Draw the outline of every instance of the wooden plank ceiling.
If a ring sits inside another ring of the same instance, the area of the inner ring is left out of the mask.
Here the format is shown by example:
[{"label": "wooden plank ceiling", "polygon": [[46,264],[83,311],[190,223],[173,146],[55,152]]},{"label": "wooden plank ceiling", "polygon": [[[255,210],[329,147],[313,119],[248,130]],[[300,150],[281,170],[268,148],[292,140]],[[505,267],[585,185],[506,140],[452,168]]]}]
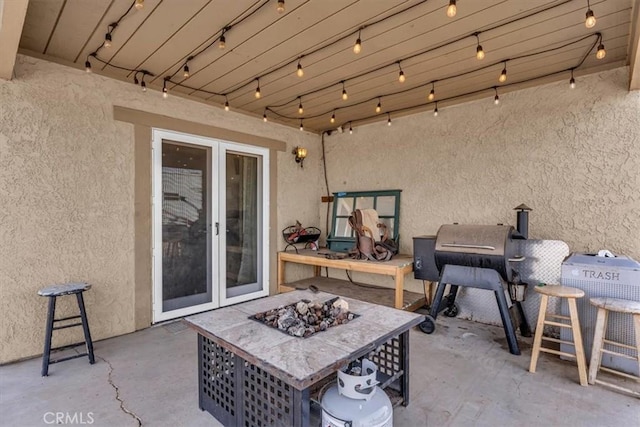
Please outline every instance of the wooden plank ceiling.
[{"label": "wooden plank ceiling", "polygon": [[[296,127],[318,132],[383,120],[423,110],[444,109],[453,104],[484,97],[491,106],[496,94],[563,78],[569,83],[572,68],[579,87],[579,75],[628,64],[633,0],[593,0],[589,3],[597,20],[593,28],[585,27],[587,0],[458,0],[456,16],[447,17],[448,0],[286,0],[284,13],[277,13],[278,0],[143,0],[139,10],[133,0],[30,0],[20,45],[21,53],[32,54],[84,68],[88,59],[94,72],[131,82],[145,80],[148,96],[160,97],[165,83],[169,96],[177,94],[222,107],[227,101],[232,109]],[[605,44],[606,56],[597,60],[596,53],[599,43]],[[362,41],[362,52],[355,54],[353,48],[358,35]],[[475,57],[479,42],[486,54],[481,61]],[[106,33],[111,31],[112,47],[103,47]],[[508,80],[499,83],[498,77],[506,66]],[[226,48],[217,46],[223,31]],[[296,76],[298,63],[303,67],[304,76]],[[427,96],[433,88],[436,96],[432,101]],[[398,81],[401,68],[407,80]],[[185,64],[189,69],[189,77],[183,77]],[[254,96],[259,84],[261,97]],[[343,88],[349,96],[343,101]]]}]

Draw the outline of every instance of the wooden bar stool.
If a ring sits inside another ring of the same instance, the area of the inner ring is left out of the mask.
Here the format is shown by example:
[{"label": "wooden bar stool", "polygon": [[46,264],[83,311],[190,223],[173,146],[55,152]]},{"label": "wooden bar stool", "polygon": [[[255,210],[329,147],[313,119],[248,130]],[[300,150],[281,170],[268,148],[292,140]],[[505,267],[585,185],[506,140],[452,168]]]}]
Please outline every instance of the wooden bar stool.
[{"label": "wooden bar stool", "polygon": [[[83,292],[91,288],[91,285],[86,283],[68,283],[64,284],[53,285],[39,290],[38,294],[49,298],[48,310],[46,327],[41,376],[48,376],[48,368],[50,364],[61,362],[79,357],[88,356],[90,364],[94,364],[95,360],[93,350],[93,346],[84,304],[83,296]],[[68,328],[82,325],[85,339],[85,343],[78,343],[51,349],[52,335],[54,330]],[[55,314],[56,298],[60,296],[72,295],[76,295],[78,306],[80,311],[79,315],[55,319]],[[54,360],[49,359],[51,351],[59,350],[74,347],[82,344],[86,345],[87,352]],[[80,322],[73,323],[60,326],[53,326],[57,322],[61,322],[81,318]]]},{"label": "wooden bar stool", "polygon": [[[640,373],[640,302],[613,298],[603,297],[601,298],[591,298],[590,303],[598,308],[594,336],[594,340],[591,357],[588,380],[589,384],[599,384],[640,397],[640,393],[636,391],[597,379],[597,374],[599,370],[608,372],[638,381],[640,377],[622,372],[609,368],[601,367],[602,354],[605,353],[637,361],[638,370]],[[610,311],[631,314],[633,317],[633,321],[635,336],[635,347],[606,339],[606,334],[608,319],[608,315]],[[633,350],[637,353],[635,357],[625,354],[604,348],[604,344]]]},{"label": "wooden bar stool", "polygon": [[[578,315],[576,303],[576,298],[582,298],[584,295],[584,291],[571,287],[556,285],[550,285],[546,286],[535,286],[535,291],[541,294],[540,309],[535,334],[529,371],[533,373],[535,372],[540,351],[567,357],[575,358],[577,362],[580,382],[581,386],[587,386],[587,378],[586,363]],[[543,337],[544,325],[550,325],[565,328],[570,328],[572,332],[574,341],[572,342],[549,337]],[[549,297],[553,297],[566,298],[568,303],[570,316],[557,315],[546,312]],[[542,340],[545,340],[562,344],[574,345],[576,355],[549,348],[542,347]],[[561,322],[568,320],[569,324]],[[556,320],[547,320],[548,317]]]}]

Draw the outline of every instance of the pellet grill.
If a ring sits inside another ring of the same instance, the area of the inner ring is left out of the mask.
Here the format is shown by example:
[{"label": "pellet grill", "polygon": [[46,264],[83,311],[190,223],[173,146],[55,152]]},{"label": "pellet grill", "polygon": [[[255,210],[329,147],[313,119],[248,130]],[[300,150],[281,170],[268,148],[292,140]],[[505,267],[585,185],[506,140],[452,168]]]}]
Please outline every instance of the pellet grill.
[{"label": "pellet grill", "polygon": [[[419,326],[424,333],[432,333],[435,329],[435,319],[440,311],[444,311],[445,316],[454,317],[459,313],[455,301],[459,286],[489,290],[494,292],[510,352],[519,356],[520,352],[515,333],[518,323],[523,336],[530,336],[530,331],[518,295],[524,295],[524,287],[512,265],[525,259],[516,253],[516,239],[527,238],[508,225],[465,225],[453,224],[441,226],[436,236],[422,236],[414,238],[414,275],[416,279],[438,281],[438,287],[430,311],[430,316]],[[446,285],[450,285],[449,295],[444,296]]]}]

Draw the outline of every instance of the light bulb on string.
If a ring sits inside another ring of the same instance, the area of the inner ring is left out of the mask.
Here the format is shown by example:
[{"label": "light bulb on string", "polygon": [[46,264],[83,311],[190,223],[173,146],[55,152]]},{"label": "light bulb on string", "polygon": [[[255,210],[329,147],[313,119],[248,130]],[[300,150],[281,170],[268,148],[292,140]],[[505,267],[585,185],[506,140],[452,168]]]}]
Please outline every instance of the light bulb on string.
[{"label": "light bulb on string", "polygon": [[362,48],[361,34],[361,30],[359,30],[358,37],[354,45],[353,50],[353,51],[355,54],[359,54],[361,52]]},{"label": "light bulb on string", "polygon": [[299,128],[301,132],[302,131],[304,130],[303,121],[304,120],[300,119],[300,124]]},{"label": "light bulb on string", "polygon": [[585,26],[589,29],[594,27],[596,23],[595,13],[591,10],[589,0],[587,0],[588,9],[586,13]]},{"label": "light bulb on string", "polygon": [[479,33],[475,33],[477,40],[476,58],[479,60],[481,60],[485,58],[485,53],[481,45],[480,44],[479,37]]},{"label": "light bulb on string", "polygon": [[226,47],[226,38],[225,36],[226,28],[222,33],[219,39],[218,46],[218,47],[220,50],[224,50]]},{"label": "light bulb on string", "polygon": [[333,123],[331,124],[335,123],[336,118],[335,115],[335,110],[332,114],[331,118],[330,119],[330,123]]},{"label": "light bulb on string", "polygon": [[299,78],[303,77],[304,75],[303,67],[299,59],[297,66],[297,70],[296,73]]},{"label": "light bulb on string", "polygon": [[92,67],[91,63],[89,59],[91,57],[95,57],[96,55],[96,53],[95,52],[88,55],[85,62],[85,70],[87,73],[91,73],[92,71]]},{"label": "light bulb on string", "polygon": [[135,3],[135,7],[138,11],[139,10],[143,9],[144,5],[144,0],[136,0]]},{"label": "light bulb on string", "polygon": [[224,107],[225,111],[229,112],[230,108],[229,102],[227,96],[225,96],[225,100]]},{"label": "light bulb on string", "polygon": [[345,83],[346,82],[342,81],[342,88],[343,86],[342,95],[342,100],[346,101],[348,99],[348,95],[345,87]]},{"label": "light bulb on string", "polygon": [[143,79],[140,84],[143,92],[146,92],[147,90],[146,84],[144,80],[144,76],[143,75]]},{"label": "light bulb on string", "polygon": [[381,101],[379,97],[378,99],[378,103],[375,110],[376,113],[380,113],[382,108],[381,105]]},{"label": "light bulb on string", "polygon": [[301,101],[301,97],[298,97],[299,101],[298,112],[301,116],[304,112],[304,111]]},{"label": "light bulb on string", "polygon": [[112,37],[110,33],[106,33],[105,36],[105,40],[103,46],[106,48],[110,48],[112,45]]},{"label": "light bulb on string", "polygon": [[388,118],[387,125],[389,126],[393,125],[392,124],[390,113],[388,113]]},{"label": "light bulb on string", "polygon": [[189,68],[187,64],[185,64],[183,68],[183,76],[184,78],[188,78],[190,76],[190,72]]},{"label": "light bulb on string", "polygon": [[399,69],[399,73],[398,80],[400,83],[404,83],[406,80],[406,78],[403,70],[402,69],[400,62],[398,62]]},{"label": "light bulb on string", "polygon": [[432,82],[432,88],[427,98],[428,98],[429,102],[430,101],[434,100],[435,96],[435,82]]},{"label": "light bulb on string", "polygon": [[268,120],[266,112],[267,111],[265,108],[263,115],[263,121],[265,122],[269,121]]},{"label": "light bulb on string", "polygon": [[499,95],[498,94],[497,87],[494,87],[495,93],[494,100],[494,104],[497,105],[500,103]]},{"label": "light bulb on string", "polygon": [[168,89],[166,85],[167,81],[167,78],[165,78],[163,82],[163,86],[162,93],[163,91],[162,95],[164,99],[168,98]]},{"label": "light bulb on string", "polygon": [[574,77],[574,71],[575,70],[571,69],[571,77],[569,83],[571,89],[575,89],[576,83]]},{"label": "light bulb on string", "polygon": [[257,83],[257,86],[254,95],[256,99],[259,99],[261,97],[261,93],[259,79],[256,79]]},{"label": "light bulb on string", "polygon": [[285,12],[285,0],[278,0],[277,3],[276,9],[279,14],[281,14]]},{"label": "light bulb on string", "polygon": [[352,134],[353,134],[353,131],[352,124],[353,123],[349,122],[349,133]]},{"label": "light bulb on string", "polygon": [[446,13],[449,18],[451,18],[455,17],[456,13],[457,13],[456,0],[450,0],[447,9]]},{"label": "light bulb on string", "polygon": [[438,104],[436,100],[434,111],[433,113],[434,117],[437,117],[438,115]]},{"label": "light bulb on string", "polygon": [[606,54],[606,51],[603,43],[600,43],[597,49],[596,56],[596,58],[600,60],[601,59],[605,58]]},{"label": "light bulb on string", "polygon": [[500,83],[504,83],[507,79],[507,75],[506,60],[504,63],[504,67],[498,79],[498,80]]}]

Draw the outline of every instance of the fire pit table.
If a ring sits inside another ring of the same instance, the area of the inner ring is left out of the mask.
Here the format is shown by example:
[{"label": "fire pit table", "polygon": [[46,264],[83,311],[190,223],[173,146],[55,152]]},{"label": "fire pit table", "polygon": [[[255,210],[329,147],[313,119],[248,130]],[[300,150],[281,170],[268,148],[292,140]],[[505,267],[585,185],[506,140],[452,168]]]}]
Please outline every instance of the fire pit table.
[{"label": "fire pit table", "polygon": [[344,297],[349,305],[349,311],[359,315],[347,323],[334,326],[305,338],[292,336],[250,318],[256,314],[303,300],[325,302],[336,296],[322,292],[294,291],[186,317],[185,322],[198,332],[199,408],[208,412],[226,426],[309,426],[311,393],[314,386],[350,362],[365,356],[378,366],[378,379],[382,388],[391,388],[397,395],[396,404],[409,405],[409,329],[423,322],[425,316]]}]

